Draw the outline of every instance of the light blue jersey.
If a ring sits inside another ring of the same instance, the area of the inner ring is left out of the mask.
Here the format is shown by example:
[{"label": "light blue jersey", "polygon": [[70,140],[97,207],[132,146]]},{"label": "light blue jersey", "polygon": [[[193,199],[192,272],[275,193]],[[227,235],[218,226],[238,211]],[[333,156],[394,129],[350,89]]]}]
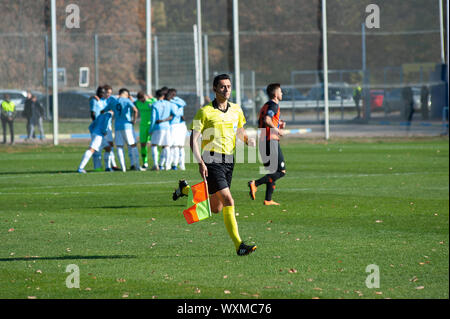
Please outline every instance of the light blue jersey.
[{"label": "light blue jersey", "polygon": [[101,99],[97,101],[95,98],[91,98],[90,102],[89,100],[90,107],[90,111],[94,113],[96,119],[100,114],[102,110],[103,111],[106,108],[107,104],[107,100],[105,99]]},{"label": "light blue jersey", "polygon": [[161,120],[163,120],[167,118],[171,115],[175,116],[176,114],[173,107],[172,106],[173,104],[166,100],[158,100],[153,104],[151,126],[149,130],[150,134],[151,133],[158,130],[165,130],[170,129],[170,126],[169,121],[162,122],[158,124],[157,125],[156,121]]},{"label": "light blue jersey", "polygon": [[173,113],[175,114],[173,118],[169,123],[170,125],[182,123],[184,122],[183,115],[184,117],[184,107],[186,106],[186,102],[182,99],[178,97],[175,97],[169,101],[172,105]]},{"label": "light blue jersey", "polygon": [[106,113],[102,113],[98,116],[96,118],[89,126],[89,130],[91,134],[103,136],[107,133],[108,129],[111,125],[112,118],[112,114],[109,112],[104,112]]},{"label": "light blue jersey", "polygon": [[114,111],[115,117],[115,131],[122,130],[133,129],[132,119],[133,109],[135,107],[131,100],[127,98],[120,97],[120,98],[113,100],[112,99],[108,105],[108,109],[110,107]]}]

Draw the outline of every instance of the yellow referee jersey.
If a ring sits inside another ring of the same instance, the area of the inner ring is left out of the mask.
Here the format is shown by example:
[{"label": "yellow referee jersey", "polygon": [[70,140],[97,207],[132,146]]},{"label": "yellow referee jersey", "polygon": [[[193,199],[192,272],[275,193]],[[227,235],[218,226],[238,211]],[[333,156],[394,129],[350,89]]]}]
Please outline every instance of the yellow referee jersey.
[{"label": "yellow referee jersey", "polygon": [[206,151],[210,151],[223,154],[230,155],[234,153],[236,138],[236,132],[238,128],[242,128],[246,122],[243,112],[240,106],[236,104],[228,102],[228,105],[226,111],[222,111],[218,108],[215,100],[199,109],[192,122],[191,129],[200,132],[202,135],[202,145],[201,143],[202,152]]}]

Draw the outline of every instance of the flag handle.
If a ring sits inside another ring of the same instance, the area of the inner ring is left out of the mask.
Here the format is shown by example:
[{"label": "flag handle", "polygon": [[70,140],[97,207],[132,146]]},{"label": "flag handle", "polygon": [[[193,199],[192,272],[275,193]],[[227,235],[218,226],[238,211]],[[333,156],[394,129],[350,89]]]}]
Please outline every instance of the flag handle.
[{"label": "flag handle", "polygon": [[209,196],[208,188],[208,184],[205,176],[203,176],[203,180],[205,184],[207,196],[208,206],[209,210],[208,208],[209,217],[211,217],[212,216],[211,211]]}]

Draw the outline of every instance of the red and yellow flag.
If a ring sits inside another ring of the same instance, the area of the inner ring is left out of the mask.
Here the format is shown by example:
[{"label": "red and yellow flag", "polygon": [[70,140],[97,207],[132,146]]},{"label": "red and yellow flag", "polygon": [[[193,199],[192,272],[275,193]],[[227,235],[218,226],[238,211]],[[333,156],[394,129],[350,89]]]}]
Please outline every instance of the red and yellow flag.
[{"label": "red and yellow flag", "polygon": [[211,216],[211,212],[208,192],[206,182],[204,181],[195,185],[191,186],[188,194],[187,207],[183,212],[183,214],[188,224],[191,224],[207,218]]}]

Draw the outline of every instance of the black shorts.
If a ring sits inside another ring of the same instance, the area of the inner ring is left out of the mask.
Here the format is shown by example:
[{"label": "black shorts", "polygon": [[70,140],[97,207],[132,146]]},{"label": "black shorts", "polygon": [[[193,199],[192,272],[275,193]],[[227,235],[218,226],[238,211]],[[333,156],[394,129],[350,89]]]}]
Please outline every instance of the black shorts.
[{"label": "black shorts", "polygon": [[233,155],[227,155],[216,153],[204,153],[202,156],[208,171],[207,181],[208,185],[208,190],[209,196],[223,189],[231,187],[232,176],[234,167],[234,159]]},{"label": "black shorts", "polygon": [[286,166],[283,153],[282,152],[279,141],[273,140],[268,141],[263,141],[260,145],[260,149],[259,147],[261,157],[263,164],[271,173],[275,173],[277,171],[281,171],[286,170]]}]

